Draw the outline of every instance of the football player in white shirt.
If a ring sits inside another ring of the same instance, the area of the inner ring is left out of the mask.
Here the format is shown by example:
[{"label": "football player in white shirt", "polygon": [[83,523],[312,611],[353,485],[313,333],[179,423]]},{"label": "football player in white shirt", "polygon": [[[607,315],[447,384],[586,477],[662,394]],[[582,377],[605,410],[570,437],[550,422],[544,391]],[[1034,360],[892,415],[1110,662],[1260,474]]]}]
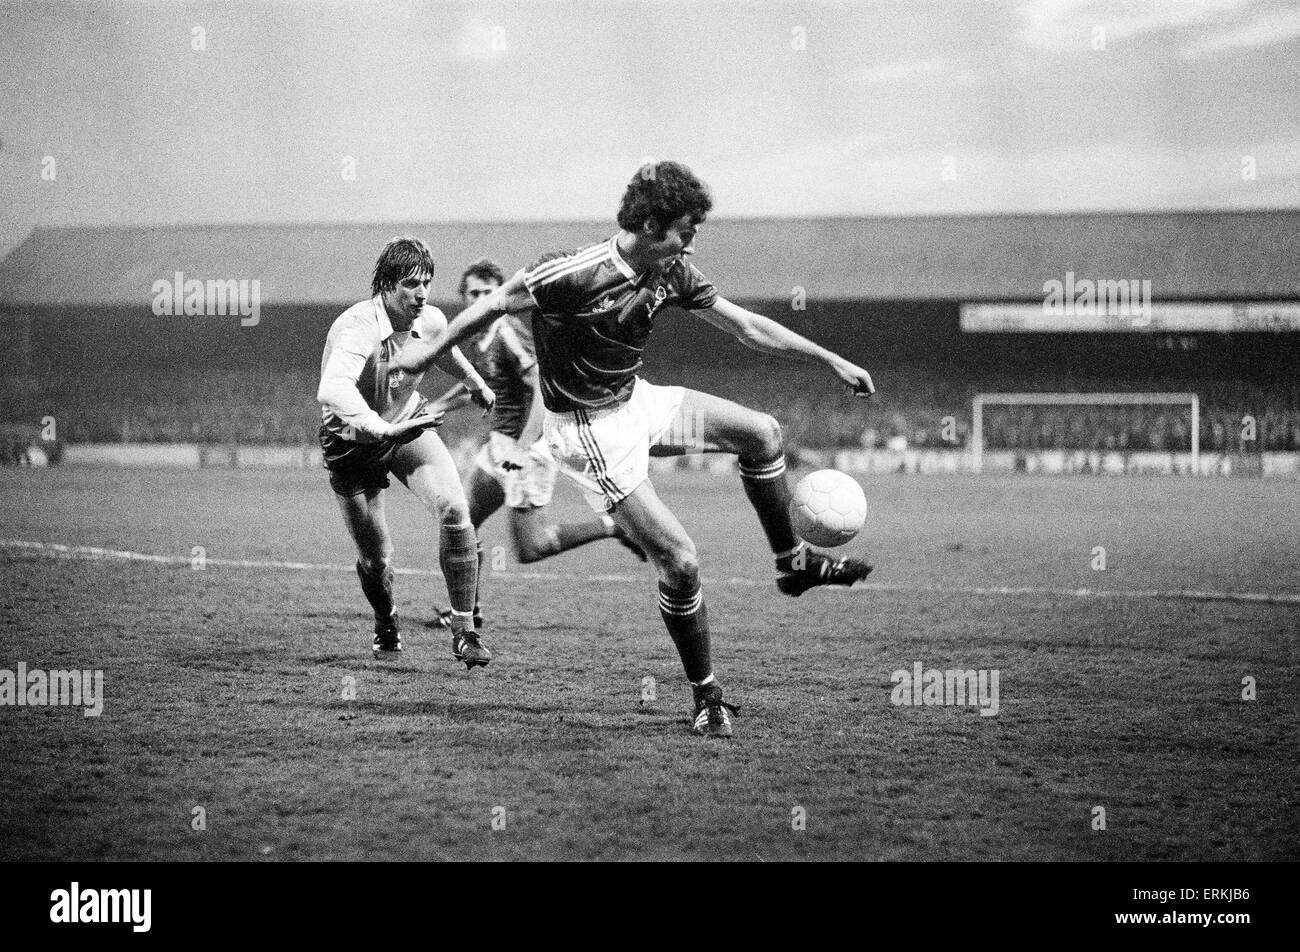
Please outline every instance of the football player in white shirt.
[{"label": "football player in white shirt", "polygon": [[410,489],[441,524],[439,555],[450,599],[453,655],[469,667],[488,664],[492,656],[475,631],[472,616],[477,583],[477,540],[455,462],[434,429],[441,421],[443,412],[466,395],[487,410],[494,404],[494,393],[457,348],[433,363],[464,383],[432,404],[417,391],[424,373],[406,373],[393,364],[410,341],[431,341],[448,325],[443,313],[426,302],[435,267],[429,249],[420,239],[399,237],[386,244],[376,264],[372,281],[372,297],[349,308],[331,326],[323,352],[318,400],[322,407],[321,442],[324,462],[346,526],[358,549],[357,574],[375,616],[374,656],[392,656],[401,651],[399,621],[393,594],[393,546],[386,522],[382,493],[391,472]]}]

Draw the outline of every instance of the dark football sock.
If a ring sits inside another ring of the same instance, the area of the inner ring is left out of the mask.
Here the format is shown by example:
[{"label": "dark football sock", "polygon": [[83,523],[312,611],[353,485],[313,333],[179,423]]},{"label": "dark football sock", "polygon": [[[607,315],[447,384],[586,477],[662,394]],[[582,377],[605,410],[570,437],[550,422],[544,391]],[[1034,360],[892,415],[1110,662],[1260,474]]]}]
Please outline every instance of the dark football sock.
[{"label": "dark football sock", "polygon": [[789,512],[790,492],[786,477],[786,467],[784,455],[779,453],[775,458],[767,460],[739,459],[740,473],[745,492],[757,514],[773,553],[780,555],[788,554],[800,543],[791,524]]},{"label": "dark football sock", "polygon": [[441,530],[440,545],[440,565],[445,577],[452,613],[452,627],[457,630],[473,625],[465,625],[465,620],[471,617],[477,588],[478,576],[478,558],[476,533],[469,523],[462,525],[451,525],[444,523]]},{"label": "dark football sock", "polygon": [[660,581],[659,587],[661,616],[679,652],[688,680],[696,684],[705,681],[712,673],[707,613],[698,583],[688,589],[675,589]]},{"label": "dark football sock", "polygon": [[355,566],[365,596],[372,607],[376,621],[384,621],[391,618],[395,612],[393,589],[394,573],[391,566],[386,566],[378,572],[368,574],[362,562],[358,561]]}]

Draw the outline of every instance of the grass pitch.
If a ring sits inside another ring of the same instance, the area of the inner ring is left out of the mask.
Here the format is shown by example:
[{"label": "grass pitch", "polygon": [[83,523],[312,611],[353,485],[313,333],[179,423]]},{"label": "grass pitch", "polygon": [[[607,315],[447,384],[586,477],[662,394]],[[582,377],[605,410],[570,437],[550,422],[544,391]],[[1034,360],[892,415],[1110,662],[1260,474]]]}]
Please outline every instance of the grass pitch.
[{"label": "grass pitch", "polygon": [[[735,478],[683,472],[654,479],[699,546],[719,677],[742,710],[732,742],[704,741],[688,733],[689,691],[657,613],[653,572],[604,542],[525,569],[506,557],[502,516],[487,524],[490,568],[483,586],[493,664],[468,676],[450,657],[449,635],[422,628],[431,600],[445,604],[431,519],[398,483],[387,495],[398,563],[406,651],[397,663],[375,662],[351,550],[323,473],[0,470],[0,539],[119,550],[168,558],[155,562],[0,545],[0,668],[102,669],[106,707],[97,719],[67,707],[0,707],[0,859],[1097,859],[1296,859],[1300,854],[1297,604],[1218,599],[1222,593],[1300,594],[1300,530],[1293,482],[1164,479],[896,477],[864,479],[872,515],[858,543],[879,565],[867,590],[814,591],[795,601],[777,594],[761,533]],[[1000,713],[982,718],[974,707],[892,705],[892,671],[923,666],[1000,672]],[[560,487],[560,515],[586,514],[572,487]],[[232,562],[312,564],[298,568],[235,566]],[[1255,678],[1257,699],[1242,700],[1244,677]],[[1106,829],[1094,829],[1094,807],[1105,807]]]}]

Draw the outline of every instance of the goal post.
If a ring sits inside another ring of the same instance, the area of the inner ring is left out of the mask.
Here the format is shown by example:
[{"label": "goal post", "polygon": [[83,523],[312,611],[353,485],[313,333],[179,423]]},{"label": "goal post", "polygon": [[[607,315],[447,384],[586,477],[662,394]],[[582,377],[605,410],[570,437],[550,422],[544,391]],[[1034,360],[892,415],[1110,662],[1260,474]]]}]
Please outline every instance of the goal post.
[{"label": "goal post", "polygon": [[1200,422],[1199,397],[1194,393],[1032,393],[984,393],[975,395],[972,402],[971,462],[973,472],[980,473],[982,469],[984,449],[983,411],[985,406],[1030,405],[1092,406],[1140,405],[1189,406],[1191,419],[1190,440],[1190,452],[1193,472],[1199,472],[1199,426]]}]

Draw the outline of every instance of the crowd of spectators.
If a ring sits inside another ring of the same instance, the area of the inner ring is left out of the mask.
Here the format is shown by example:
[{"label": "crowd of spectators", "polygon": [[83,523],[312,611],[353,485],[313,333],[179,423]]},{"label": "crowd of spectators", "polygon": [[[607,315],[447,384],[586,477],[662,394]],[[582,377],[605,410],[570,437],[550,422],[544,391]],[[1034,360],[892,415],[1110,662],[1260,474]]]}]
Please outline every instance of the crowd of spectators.
[{"label": "crowd of spectators", "polygon": [[[1196,393],[1199,398],[1199,443],[1201,450],[1235,452],[1300,451],[1300,381],[1264,387],[1241,381],[1206,380],[1000,379],[989,375],[978,381],[957,381],[929,368],[890,368],[876,375],[877,394],[864,403],[838,394],[818,377],[809,378],[810,386],[777,386],[778,377],[745,380],[718,392],[770,412],[780,419],[790,442],[816,449],[875,448],[951,448],[968,446],[972,436],[972,401],[977,393],[1044,392],[1069,393]],[[1139,405],[986,405],[982,414],[985,449],[1050,449],[1188,451],[1191,446],[1191,405]]]},{"label": "crowd of spectators", "polygon": [[[886,370],[877,375],[878,394],[869,401],[856,400],[826,384],[823,373],[806,377],[713,367],[706,372],[680,368],[675,381],[660,373],[651,379],[699,387],[773,413],[782,423],[790,443],[811,448],[947,448],[967,446],[971,436],[971,399],[977,392],[1038,391],[1197,392],[1201,398],[1200,447],[1210,451],[1300,451],[1300,383],[1264,388],[1243,382],[1062,380],[954,381],[932,372]],[[96,375],[92,377],[5,380],[3,423],[37,424],[54,416],[62,443],[183,442],[214,444],[302,445],[315,443],[319,421],[315,372],[276,373],[211,369],[168,377]],[[1191,415],[1186,406],[1122,405],[1039,406],[1021,405],[985,407],[984,438],[986,449],[1189,450]],[[447,420],[448,433],[460,437],[482,426],[474,413]]]},{"label": "crowd of spectators", "polygon": [[[15,421],[34,422],[53,416],[61,441],[73,443],[192,443],[216,445],[262,445],[295,446],[316,444],[321,410],[315,399],[318,375],[304,372],[272,373],[257,371],[209,370],[167,377],[151,375],[99,375],[73,381],[30,379],[16,386],[11,379],[5,388],[4,417]],[[452,432],[472,426],[478,416],[466,413],[463,420],[449,420],[446,425]]]},{"label": "crowd of spectators", "polygon": [[[1074,449],[1130,451],[1188,451],[1191,447],[1191,406],[1121,405],[1048,406],[1022,404],[984,406],[982,425],[985,449]],[[970,400],[945,406],[881,400],[870,413],[829,410],[804,397],[771,409],[781,418],[789,435],[801,444],[819,448],[948,448],[968,446],[972,436],[972,412]],[[1300,451],[1300,407],[1273,402],[1262,395],[1249,400],[1233,401],[1227,406],[1202,403],[1199,415],[1199,445],[1201,450],[1235,452]]]}]

